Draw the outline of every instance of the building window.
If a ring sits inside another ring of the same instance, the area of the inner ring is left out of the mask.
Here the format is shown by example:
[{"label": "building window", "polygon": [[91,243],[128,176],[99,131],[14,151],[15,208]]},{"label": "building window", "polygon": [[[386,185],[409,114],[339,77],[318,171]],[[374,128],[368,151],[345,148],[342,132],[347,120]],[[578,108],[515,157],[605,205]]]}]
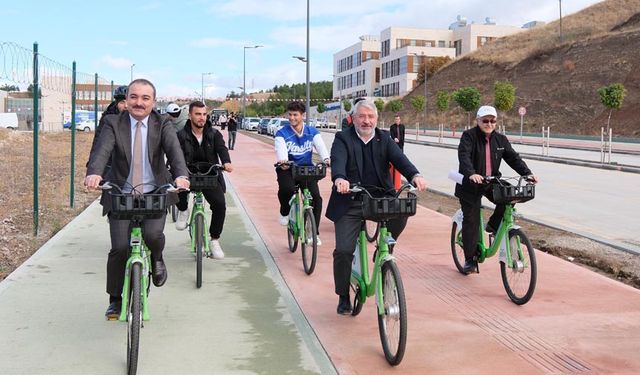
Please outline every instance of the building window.
[{"label": "building window", "polygon": [[439,40],[438,43],[438,47],[443,48],[447,47],[446,46],[445,41],[443,40]]},{"label": "building window", "polygon": [[389,55],[390,53],[390,40],[386,40],[382,42],[381,47],[381,57],[384,57]]},{"label": "building window", "polygon": [[456,57],[461,55],[462,53],[462,40],[458,40],[454,41],[454,47],[456,51]]}]

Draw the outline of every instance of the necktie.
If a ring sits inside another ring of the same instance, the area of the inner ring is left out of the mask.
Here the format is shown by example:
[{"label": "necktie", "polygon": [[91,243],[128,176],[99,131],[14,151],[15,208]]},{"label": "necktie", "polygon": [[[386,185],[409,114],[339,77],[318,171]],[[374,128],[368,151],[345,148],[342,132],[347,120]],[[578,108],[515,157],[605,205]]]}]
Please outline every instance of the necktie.
[{"label": "necktie", "polygon": [[[143,182],[142,159],[143,158],[142,151],[142,137],[141,130],[142,122],[138,121],[136,124],[136,128],[134,141],[133,154],[133,164],[132,185],[135,187]],[[139,187],[139,193],[143,193],[143,187]]]},{"label": "necktie", "polygon": [[485,154],[485,175],[487,176],[491,176],[492,174],[491,152],[490,149],[490,135],[486,135]]}]

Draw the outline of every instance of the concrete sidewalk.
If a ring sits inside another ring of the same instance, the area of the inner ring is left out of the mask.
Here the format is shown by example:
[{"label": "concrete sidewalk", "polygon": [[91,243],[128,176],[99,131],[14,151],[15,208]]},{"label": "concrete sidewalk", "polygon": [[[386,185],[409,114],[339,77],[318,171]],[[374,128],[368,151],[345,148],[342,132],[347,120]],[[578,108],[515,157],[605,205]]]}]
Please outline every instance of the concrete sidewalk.
[{"label": "concrete sidewalk", "polygon": [[[167,219],[165,258],[169,272],[167,284],[161,288],[152,287],[150,294],[150,321],[145,322],[141,335],[139,374],[292,374],[335,373],[334,368],[283,281],[277,269],[231,188],[227,194],[227,220],[221,242],[227,257],[220,261],[205,259],[202,289],[195,288],[195,259],[188,251],[188,232],[176,232],[172,222]],[[105,290],[106,257],[109,246],[108,226],[105,218],[100,216],[101,206],[95,202],[47,243],[33,256],[0,284],[0,374],[126,374],[126,353],[127,331],[125,322],[106,322],[103,315],[109,300]]]}]

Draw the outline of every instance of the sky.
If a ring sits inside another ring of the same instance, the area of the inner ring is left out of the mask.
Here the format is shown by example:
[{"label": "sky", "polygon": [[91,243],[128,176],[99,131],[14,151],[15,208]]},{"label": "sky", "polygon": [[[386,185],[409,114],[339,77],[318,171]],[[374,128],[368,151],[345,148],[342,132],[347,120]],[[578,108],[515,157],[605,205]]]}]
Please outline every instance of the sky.
[{"label": "sky", "polygon": [[[232,91],[240,92],[243,85],[243,52],[246,52],[246,92],[266,90],[278,85],[305,82],[306,68],[304,63],[291,56],[306,56],[307,1],[301,0],[201,0],[163,1],[158,0],[120,1],[60,0],[56,1],[14,0],[0,0],[2,22],[0,42],[12,42],[30,50],[37,41],[40,54],[69,67],[76,60],[78,72],[94,73],[117,84],[128,84],[130,77],[150,79],[156,86],[160,97],[199,96],[204,82],[206,98],[223,97]],[[520,26],[532,20],[549,22],[559,18],[559,0],[377,0],[355,1],[333,0],[310,0],[310,81],[332,80],[333,54],[357,42],[360,35],[379,35],[380,31],[388,27],[448,28],[458,15],[465,16],[469,22],[483,23],[486,17],[491,17],[500,25]],[[563,0],[562,10],[563,17],[598,2],[594,0]],[[244,46],[264,46],[245,50]]]}]

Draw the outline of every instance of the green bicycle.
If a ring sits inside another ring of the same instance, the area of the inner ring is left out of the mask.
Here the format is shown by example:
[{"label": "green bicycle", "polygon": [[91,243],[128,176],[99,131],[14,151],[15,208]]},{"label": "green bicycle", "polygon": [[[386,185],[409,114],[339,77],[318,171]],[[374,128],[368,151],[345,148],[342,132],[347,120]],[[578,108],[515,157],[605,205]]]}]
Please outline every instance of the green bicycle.
[{"label": "green bicycle", "polygon": [[130,255],[126,263],[125,276],[122,294],[122,308],[118,320],[128,322],[127,351],[127,367],[129,375],[133,375],[137,372],[140,332],[143,322],[149,320],[148,297],[151,273],[150,252],[143,240],[141,224],[144,219],[158,219],[166,212],[166,197],[168,191],[178,191],[170,184],[164,185],[155,189],[152,193],[141,194],[136,191],[137,186],[129,193],[125,193],[118,185],[108,182],[101,185],[101,190],[108,190],[111,197],[111,207],[110,218],[118,220],[132,220],[132,226],[130,240]]},{"label": "green bicycle", "polygon": [[288,245],[289,251],[293,253],[297,250],[298,241],[300,244],[304,270],[307,275],[311,275],[315,269],[317,257],[317,224],[313,212],[312,202],[313,200],[310,192],[306,186],[305,181],[320,180],[326,176],[326,163],[318,163],[312,166],[302,166],[294,165],[292,161],[286,163],[277,163],[273,166],[277,168],[281,168],[286,165],[291,167],[293,177],[296,182],[296,190],[289,201],[290,205],[289,222],[287,227]]},{"label": "green bicycle", "polygon": [[[411,190],[415,189],[412,185],[406,184],[392,197],[374,198],[364,186],[352,185],[350,192],[359,193],[362,203],[364,217],[356,245],[354,259],[352,265],[351,288],[354,292],[354,299],[352,315],[356,316],[360,313],[367,298],[375,294],[377,309],[379,332],[382,345],[386,360],[393,366],[399,365],[403,358],[406,346],[407,330],[407,319],[406,300],[402,280],[395,259],[389,252],[389,245],[395,245],[396,241],[388,231],[387,226],[390,219],[405,217],[415,215],[416,211],[417,197]],[[369,274],[368,247],[366,220],[379,223],[373,259],[373,272]],[[400,197],[405,190],[406,196]]]},{"label": "green bicycle", "polygon": [[[494,177],[485,177],[485,182],[490,183],[493,190],[494,203],[506,205],[503,217],[495,236],[491,235],[488,242],[483,236],[484,228],[482,207],[480,211],[480,234],[477,247],[478,251],[476,258],[477,264],[482,263],[487,258],[499,253],[500,268],[503,285],[510,299],[517,305],[522,305],[528,302],[533,296],[537,280],[537,269],[535,253],[530,241],[520,226],[514,224],[515,209],[513,204],[529,201],[535,197],[535,185],[530,183],[521,184],[525,177],[500,178]],[[463,217],[462,210],[460,209],[452,216],[451,247],[454,263],[459,272],[463,273],[464,254],[461,230]],[[510,185],[508,181],[519,179],[516,186]],[[478,267],[475,272],[480,272]]]},{"label": "green bicycle", "polygon": [[211,258],[213,257],[210,247],[206,230],[207,226],[204,203],[205,199],[201,190],[215,188],[218,183],[218,172],[225,169],[222,165],[205,162],[197,162],[189,165],[190,179],[190,191],[194,192],[193,201],[193,206],[188,224],[191,241],[190,247],[191,251],[196,257],[196,288],[202,287],[202,267],[204,257]]}]

